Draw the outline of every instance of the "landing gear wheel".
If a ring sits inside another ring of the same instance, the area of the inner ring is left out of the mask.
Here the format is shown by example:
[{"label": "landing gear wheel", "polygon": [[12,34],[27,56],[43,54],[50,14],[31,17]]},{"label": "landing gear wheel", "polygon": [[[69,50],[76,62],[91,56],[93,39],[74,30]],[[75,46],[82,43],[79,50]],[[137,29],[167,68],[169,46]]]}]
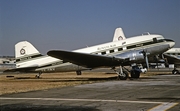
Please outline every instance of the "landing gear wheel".
[{"label": "landing gear wheel", "polygon": [[139,78],[140,76],[140,72],[133,70],[131,70],[131,78]]},{"label": "landing gear wheel", "polygon": [[126,80],[128,77],[128,72],[127,71],[123,71],[123,74],[118,75],[118,78],[121,80]]},{"label": "landing gear wheel", "polygon": [[34,77],[39,79],[40,77],[41,76],[37,75]]},{"label": "landing gear wheel", "polygon": [[41,74],[43,73],[41,72],[39,72],[39,74],[35,76],[35,77],[39,79]]},{"label": "landing gear wheel", "polygon": [[78,75],[81,75],[82,74],[81,71],[76,71],[77,76]]},{"label": "landing gear wheel", "polygon": [[175,74],[179,74],[179,71],[178,70],[174,70],[173,69],[172,74],[177,75]]}]

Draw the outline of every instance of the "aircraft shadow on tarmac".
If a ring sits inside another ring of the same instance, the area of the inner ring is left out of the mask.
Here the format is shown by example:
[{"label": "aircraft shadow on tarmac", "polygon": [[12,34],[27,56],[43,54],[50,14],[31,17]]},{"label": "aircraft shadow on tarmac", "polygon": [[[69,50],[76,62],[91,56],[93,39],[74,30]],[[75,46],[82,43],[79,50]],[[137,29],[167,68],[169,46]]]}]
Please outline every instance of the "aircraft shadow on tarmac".
[{"label": "aircraft shadow on tarmac", "polygon": [[[51,78],[38,78],[41,80],[42,79],[49,82],[69,82],[73,81],[71,82],[76,81],[104,81],[115,80],[119,80],[119,78],[115,76],[113,77],[107,77],[109,78],[106,77],[102,78],[104,77],[100,78],[62,78],[64,79],[60,78],[58,78],[54,79],[53,77],[53,81]],[[135,80],[150,79],[156,79],[156,78],[149,76],[148,77],[134,78],[129,77],[129,80]],[[13,77],[14,79],[25,80],[29,79],[30,80],[34,80],[32,79],[37,80],[37,78],[27,77]],[[159,75],[164,75],[162,74],[161,74]]]}]

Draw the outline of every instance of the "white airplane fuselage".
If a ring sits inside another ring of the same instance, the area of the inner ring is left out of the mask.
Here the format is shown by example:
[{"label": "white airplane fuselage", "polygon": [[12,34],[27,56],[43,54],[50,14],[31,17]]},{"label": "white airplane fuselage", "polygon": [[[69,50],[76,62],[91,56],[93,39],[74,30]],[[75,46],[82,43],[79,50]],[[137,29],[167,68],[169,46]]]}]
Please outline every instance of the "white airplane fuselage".
[{"label": "white airplane fuselage", "polygon": [[[141,35],[143,36],[138,36],[124,39],[120,41],[110,42],[81,49],[75,50],[72,52],[78,52],[83,53],[94,54],[110,56],[118,56],[122,58],[130,57],[130,63],[129,61],[127,65],[129,65],[135,62],[144,62],[143,56],[140,54],[138,54],[138,52],[144,50],[148,52],[148,57],[151,57],[157,54],[162,53],[174,46],[175,42],[171,40],[166,39],[161,35]],[[44,56],[39,53],[34,53],[36,54],[27,55],[25,54],[21,57],[17,57],[16,60],[16,68],[37,67],[34,69],[28,71],[35,72],[62,72],[71,71],[86,70],[91,68],[87,68],[73,64],[69,62],[58,59],[55,58],[47,55]],[[23,41],[26,42],[28,41]]]}]

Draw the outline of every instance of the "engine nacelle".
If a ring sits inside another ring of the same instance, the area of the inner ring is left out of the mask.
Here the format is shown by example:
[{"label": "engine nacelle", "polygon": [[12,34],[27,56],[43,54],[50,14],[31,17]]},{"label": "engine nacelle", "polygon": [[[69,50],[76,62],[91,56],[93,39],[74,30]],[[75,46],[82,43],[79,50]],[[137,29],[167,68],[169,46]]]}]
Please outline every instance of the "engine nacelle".
[{"label": "engine nacelle", "polygon": [[144,60],[144,56],[142,52],[144,51],[140,50],[133,50],[135,51],[130,50],[132,51],[121,53],[123,54],[116,55],[116,57],[125,58],[129,58],[130,61],[139,60]]}]

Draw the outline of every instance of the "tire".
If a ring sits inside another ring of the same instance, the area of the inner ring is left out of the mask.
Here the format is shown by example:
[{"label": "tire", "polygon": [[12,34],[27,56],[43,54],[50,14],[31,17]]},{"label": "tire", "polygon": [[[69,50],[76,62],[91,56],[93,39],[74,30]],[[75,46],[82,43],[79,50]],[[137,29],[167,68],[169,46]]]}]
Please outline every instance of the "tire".
[{"label": "tire", "polygon": [[133,70],[131,70],[131,78],[139,78],[140,76],[140,72]]},{"label": "tire", "polygon": [[78,75],[81,75],[82,74],[81,71],[76,71],[77,76]]},{"label": "tire", "polygon": [[177,75],[175,74],[179,74],[179,71],[178,70],[174,70],[173,69],[172,74]]},{"label": "tire", "polygon": [[125,76],[119,76],[121,75],[118,76],[120,80],[127,80],[128,76],[128,72],[127,71],[123,71],[123,72]]}]

